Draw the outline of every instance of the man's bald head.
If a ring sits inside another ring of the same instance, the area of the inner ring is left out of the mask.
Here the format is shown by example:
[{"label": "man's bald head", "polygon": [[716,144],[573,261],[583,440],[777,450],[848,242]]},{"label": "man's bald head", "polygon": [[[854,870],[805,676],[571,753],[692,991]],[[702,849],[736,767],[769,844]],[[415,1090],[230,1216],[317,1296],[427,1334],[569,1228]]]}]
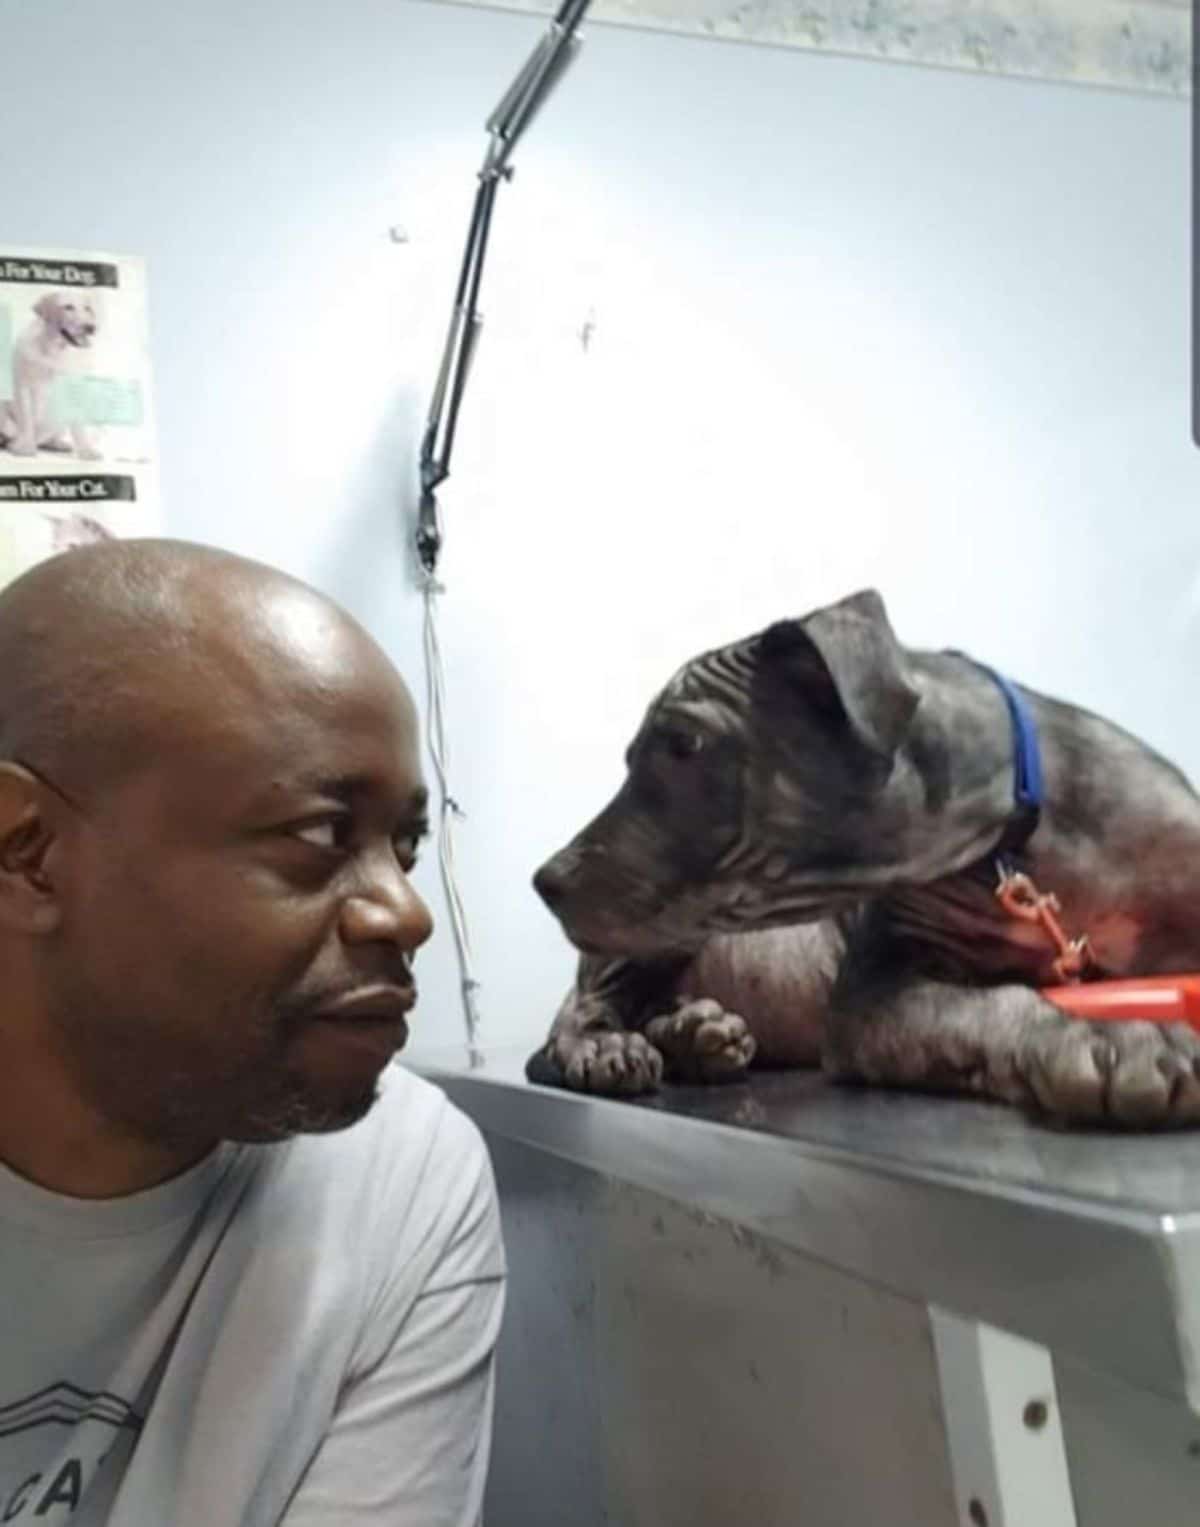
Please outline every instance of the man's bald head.
[{"label": "man's bald head", "polygon": [[167,737],[184,731],[216,694],[250,708],[273,680],[301,674],[315,696],[333,682],[347,650],[390,671],[390,664],[366,633],[339,607],[302,583],[268,566],[207,546],[172,540],[116,540],[76,549],[39,564],[0,592],[0,759],[23,761],[66,786],[100,788],[152,759]]},{"label": "man's bald head", "polygon": [[[0,959],[5,969],[4,1041],[9,1089],[0,1075],[0,1158],[59,1191],[105,1194],[151,1185],[223,1139],[270,1141],[299,1131],[344,1128],[371,1107],[381,1069],[404,1040],[413,994],[411,957],[430,934],[430,915],[409,881],[428,821],[413,704],[393,666],[366,633],[332,602],[278,571],[205,547],[166,541],[119,541],[78,549],[39,565],[0,594]],[[109,1156],[79,1145],[98,1140]]]}]

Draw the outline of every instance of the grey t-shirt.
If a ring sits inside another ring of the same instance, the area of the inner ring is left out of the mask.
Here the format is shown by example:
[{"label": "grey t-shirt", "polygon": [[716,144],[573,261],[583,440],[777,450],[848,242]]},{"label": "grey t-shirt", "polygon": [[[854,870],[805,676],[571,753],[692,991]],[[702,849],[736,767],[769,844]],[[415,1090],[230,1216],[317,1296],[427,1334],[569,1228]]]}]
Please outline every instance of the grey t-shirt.
[{"label": "grey t-shirt", "polygon": [[105,1202],[70,1199],[42,1190],[0,1166],[0,1522],[92,1527],[469,1527],[479,1516],[489,1445],[494,1347],[502,1309],[504,1265],[493,1177],[478,1131],[436,1088],[394,1065],[371,1112],[350,1130],[268,1146],[223,1146],[182,1176],[146,1192]]}]

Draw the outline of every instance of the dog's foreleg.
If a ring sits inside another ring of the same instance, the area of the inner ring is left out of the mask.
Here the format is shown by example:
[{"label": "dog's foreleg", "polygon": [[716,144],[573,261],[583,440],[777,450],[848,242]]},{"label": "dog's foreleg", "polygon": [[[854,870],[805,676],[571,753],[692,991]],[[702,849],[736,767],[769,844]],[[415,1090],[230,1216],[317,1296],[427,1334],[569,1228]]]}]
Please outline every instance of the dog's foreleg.
[{"label": "dog's foreleg", "polygon": [[1090,1022],[1068,1018],[1031,988],[1018,985],[976,988],[901,976],[893,980],[845,981],[835,994],[826,1049],[826,1068],[843,1079],[934,1090],[971,1093],[1029,1106],[1064,1123],[1105,1123],[1141,1128],[1162,1128],[1200,1123],[1200,1037],[1187,1026],[1139,1022]]},{"label": "dog's foreleg", "polygon": [[633,1095],[655,1090],[663,1077],[662,1055],[634,1025],[649,1015],[675,1005],[670,994],[675,978],[687,963],[686,957],[657,960],[607,959],[586,955],[580,958],[575,985],[564,1000],[546,1042],[526,1064],[527,1079],[539,1084],[609,1095]]},{"label": "dog's foreleg", "polygon": [[695,998],[680,994],[674,1011],[653,1018],[644,1026],[646,1038],[662,1057],[665,1071],[670,1080],[711,1083],[738,1080],[744,1077],[756,1053],[756,1042],[745,1020],[739,1015],[728,1011],[717,1001],[708,997]]},{"label": "dog's foreleg", "polygon": [[14,377],[14,395],[8,410],[14,433],[6,445],[9,452],[14,455],[31,456],[37,453],[38,407],[37,387],[26,381]]}]

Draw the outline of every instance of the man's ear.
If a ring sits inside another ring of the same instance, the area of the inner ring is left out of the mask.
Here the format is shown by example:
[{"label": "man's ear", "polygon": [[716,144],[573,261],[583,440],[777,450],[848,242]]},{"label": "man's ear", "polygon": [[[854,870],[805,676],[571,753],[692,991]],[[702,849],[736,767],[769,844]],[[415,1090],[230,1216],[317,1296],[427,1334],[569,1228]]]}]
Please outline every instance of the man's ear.
[{"label": "man's ear", "polygon": [[908,672],[906,656],[890,625],[882,599],[875,590],[866,590],[803,618],[779,622],[765,631],[759,641],[759,655],[770,671],[779,673],[817,713],[847,726],[857,742],[877,759],[891,760],[908,731],[920,698]]},{"label": "man's ear", "polygon": [[60,920],[60,904],[47,863],[57,839],[53,810],[49,809],[45,787],[22,765],[0,761],[0,927],[30,934],[53,932]]}]

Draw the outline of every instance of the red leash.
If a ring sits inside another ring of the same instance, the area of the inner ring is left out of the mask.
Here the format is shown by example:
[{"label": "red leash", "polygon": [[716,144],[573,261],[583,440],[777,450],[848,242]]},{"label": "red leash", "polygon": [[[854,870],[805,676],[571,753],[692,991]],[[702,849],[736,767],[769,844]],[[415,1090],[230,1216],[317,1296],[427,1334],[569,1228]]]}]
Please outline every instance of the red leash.
[{"label": "red leash", "polygon": [[1073,1017],[1094,1020],[1144,1020],[1162,1023],[1184,1022],[1200,1032],[1200,972],[1159,977],[1119,979],[1044,988],[1040,994]]}]

